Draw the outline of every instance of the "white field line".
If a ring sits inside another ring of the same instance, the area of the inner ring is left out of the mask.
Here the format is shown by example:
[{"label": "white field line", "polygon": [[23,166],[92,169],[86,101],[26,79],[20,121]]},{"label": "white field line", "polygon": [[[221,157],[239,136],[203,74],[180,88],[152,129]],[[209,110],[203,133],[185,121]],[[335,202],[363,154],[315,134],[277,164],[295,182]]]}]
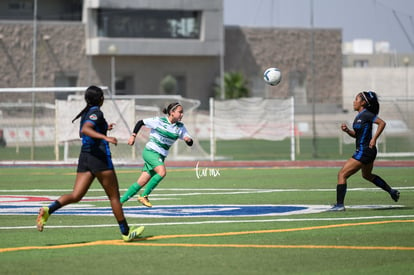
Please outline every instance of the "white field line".
[{"label": "white field line", "polygon": [[[155,194],[151,197],[172,196],[184,196],[216,194],[242,194],[255,192],[256,193],[287,192],[334,192],[336,189],[253,189],[255,188],[247,189],[228,189],[216,188],[218,189],[208,188],[157,188],[157,191],[199,191],[197,192],[181,193],[173,194]],[[270,222],[282,222],[305,221],[319,221],[348,220],[381,219],[408,218],[413,218],[414,215],[401,215],[397,216],[375,216],[361,217],[335,218],[308,218],[286,219],[286,218],[255,220],[215,220],[192,222],[151,223],[142,225],[151,226],[180,225],[212,224],[231,223],[247,223]],[[1,193],[34,193],[57,192],[71,192],[73,189],[42,189],[20,190],[0,190]],[[103,224],[99,225],[82,225],[72,226],[68,225],[62,226],[46,226],[49,228],[82,228],[105,227],[114,227],[119,225],[113,224]],[[384,192],[380,189],[375,187],[373,188],[348,188],[348,191],[379,191]],[[37,228],[34,226],[25,226],[9,227],[0,227],[0,230],[29,229]],[[414,190],[414,186],[410,187],[395,187],[396,189],[403,190],[412,191]],[[90,189],[89,192],[103,192],[103,189]],[[84,199],[97,198],[105,199],[107,197],[91,197],[85,196]]]},{"label": "white field line", "polygon": [[[150,196],[181,196],[196,195],[217,194],[221,194],[225,195],[230,194],[242,194],[255,192],[258,193],[286,192],[331,192],[337,190],[334,188],[327,188],[305,189],[301,189],[297,188],[293,189],[265,189],[253,188],[239,189],[217,188],[157,188],[157,191],[180,191],[180,193],[170,194],[154,194]],[[22,190],[0,189],[0,193],[26,193],[63,192],[71,192],[73,189],[28,189]],[[348,188],[347,191],[379,191],[384,192],[379,188],[374,187],[370,188]],[[407,190],[411,191],[414,190],[414,185],[409,187],[392,187],[399,190]],[[104,192],[104,189],[89,189],[88,192]],[[198,191],[196,192],[186,193],[182,193],[182,191]],[[128,189],[120,189],[121,192]]]},{"label": "white field line", "polygon": [[[176,222],[154,223],[130,224],[130,226],[157,226],[180,225],[189,225],[212,224],[217,224],[240,223],[250,223],[283,222],[289,222],[312,221],[340,221],[361,220],[384,219],[382,220],[397,219],[405,219],[414,218],[414,215],[397,215],[393,216],[377,216],[355,217],[351,217],[343,218],[339,217],[321,218],[287,218],[252,220],[210,220],[206,221],[184,222]],[[60,226],[48,225],[47,228],[53,229],[76,228],[92,228],[115,227],[119,227],[115,223],[113,224],[85,225],[66,225]],[[0,230],[32,229],[36,228],[35,224],[32,226],[26,226],[4,227],[0,227]]]}]

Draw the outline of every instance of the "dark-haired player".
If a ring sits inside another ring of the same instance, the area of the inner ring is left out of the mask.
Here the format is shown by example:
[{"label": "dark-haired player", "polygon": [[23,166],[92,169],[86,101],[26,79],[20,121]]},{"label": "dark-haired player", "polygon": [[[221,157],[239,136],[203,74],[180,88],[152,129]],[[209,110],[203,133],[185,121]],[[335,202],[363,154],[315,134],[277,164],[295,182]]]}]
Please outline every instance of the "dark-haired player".
[{"label": "dark-haired player", "polygon": [[[374,163],[377,153],[376,142],[383,131],[386,125],[385,121],[378,117],[380,107],[376,93],[371,91],[365,91],[358,94],[353,102],[353,107],[358,113],[353,122],[353,130],[351,130],[343,123],[340,128],[350,136],[356,139],[356,150],[352,157],[348,159],[338,174],[337,192],[337,203],[329,211],[345,211],[344,201],[347,189],[347,179],[361,169],[362,177],[389,193],[392,199],[396,202],[399,200],[400,194],[398,190],[393,189],[379,176],[372,173]],[[373,123],[379,125],[373,136]]]},{"label": "dark-haired player", "polygon": [[127,242],[131,241],[139,236],[143,231],[145,227],[130,228],[125,218],[120,198],[118,182],[112,161],[109,143],[117,145],[117,138],[106,136],[107,130],[112,130],[113,124],[108,125],[100,108],[104,101],[104,95],[102,89],[96,86],[91,86],[86,89],[85,95],[86,107],[71,121],[73,122],[79,118],[81,118],[79,135],[82,139],[82,145],[78,163],[76,178],[72,193],[63,195],[53,202],[47,207],[41,207],[37,219],[37,230],[42,231],[50,215],[59,209],[66,205],[79,202],[87,192],[94,179],[97,178],[109,198],[113,213],[119,225],[123,240]]},{"label": "dark-haired player", "polygon": [[151,129],[149,140],[146,144],[142,154],[145,163],[140,176],[136,182],[130,186],[126,193],[121,198],[121,203],[125,202],[135,195],[142,187],[146,186],[142,194],[138,196],[138,201],[142,204],[148,207],[153,207],[148,198],[148,196],[166,175],[166,168],[164,162],[170,148],[178,138],[185,141],[188,146],[192,146],[193,140],[184,125],[181,121],[184,114],[183,108],[180,103],[176,102],[168,105],[168,107],[163,109],[164,117],[157,117],[140,120],[136,123],[132,134],[127,143],[132,146],[135,142],[136,135],[143,125]]}]

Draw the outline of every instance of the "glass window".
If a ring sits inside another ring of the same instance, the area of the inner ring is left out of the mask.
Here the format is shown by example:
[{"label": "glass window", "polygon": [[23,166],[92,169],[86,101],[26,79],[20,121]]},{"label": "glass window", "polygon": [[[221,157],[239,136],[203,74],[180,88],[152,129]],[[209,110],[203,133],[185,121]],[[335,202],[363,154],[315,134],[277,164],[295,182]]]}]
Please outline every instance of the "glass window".
[{"label": "glass window", "polygon": [[[37,19],[43,21],[81,21],[82,15],[82,0],[56,0],[40,1],[38,0],[37,9]],[[34,4],[34,0],[7,0],[7,7],[4,3],[0,4],[0,20],[33,20]]]},{"label": "glass window", "polygon": [[369,65],[369,64],[368,60],[354,60],[354,67],[368,67]]},{"label": "glass window", "polygon": [[115,80],[115,87],[116,95],[124,95],[133,94],[133,77],[131,76],[117,76]]},{"label": "glass window", "polygon": [[27,11],[32,12],[33,8],[33,1],[31,0],[9,0],[8,2],[8,6],[9,10],[13,11]]},{"label": "glass window", "polygon": [[163,10],[137,10],[115,9],[98,9],[98,35],[102,37],[144,38],[169,38],[198,39],[200,36],[200,18],[201,12],[195,11]]},{"label": "glass window", "polygon": [[[63,72],[60,72],[55,74],[54,86],[57,87],[76,87],[77,85],[78,77],[75,75],[71,73],[68,74]],[[72,92],[62,92],[60,93],[55,93],[55,98],[59,100],[66,100],[68,96],[76,93]]]}]

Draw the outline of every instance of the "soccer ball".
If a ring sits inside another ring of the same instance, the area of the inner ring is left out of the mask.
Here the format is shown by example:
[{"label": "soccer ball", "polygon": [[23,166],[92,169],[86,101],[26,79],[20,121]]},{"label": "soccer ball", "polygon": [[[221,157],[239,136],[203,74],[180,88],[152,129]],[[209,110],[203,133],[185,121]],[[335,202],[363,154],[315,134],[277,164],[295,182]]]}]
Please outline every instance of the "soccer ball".
[{"label": "soccer ball", "polygon": [[282,77],[281,72],[278,68],[276,68],[272,67],[274,68],[269,68],[265,70],[264,75],[264,81],[268,84],[272,86],[274,86],[280,83]]}]

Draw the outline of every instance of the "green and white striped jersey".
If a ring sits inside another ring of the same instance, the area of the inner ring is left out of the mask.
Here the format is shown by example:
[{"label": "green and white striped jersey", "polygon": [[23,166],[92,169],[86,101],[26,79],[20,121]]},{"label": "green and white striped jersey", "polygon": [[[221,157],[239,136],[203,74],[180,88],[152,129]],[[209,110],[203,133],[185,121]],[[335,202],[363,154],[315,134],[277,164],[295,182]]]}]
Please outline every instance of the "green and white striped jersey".
[{"label": "green and white striped jersey", "polygon": [[185,136],[191,138],[188,132],[183,123],[179,122],[173,123],[175,124],[170,123],[167,117],[155,117],[151,118],[143,119],[145,126],[151,129],[149,139],[145,147],[148,149],[155,151],[166,157],[170,148],[178,138],[179,139],[183,140]]}]

